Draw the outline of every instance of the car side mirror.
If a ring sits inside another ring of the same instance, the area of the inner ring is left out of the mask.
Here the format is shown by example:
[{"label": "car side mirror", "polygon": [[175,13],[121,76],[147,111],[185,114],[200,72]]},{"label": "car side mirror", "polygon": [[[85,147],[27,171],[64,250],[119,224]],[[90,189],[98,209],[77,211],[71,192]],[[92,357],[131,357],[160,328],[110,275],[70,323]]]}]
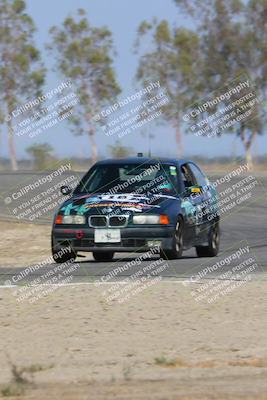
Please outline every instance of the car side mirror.
[{"label": "car side mirror", "polygon": [[66,185],[62,186],[61,185],[60,191],[63,195],[67,195],[71,194],[72,191],[70,187]]},{"label": "car side mirror", "polygon": [[202,193],[202,187],[200,186],[194,185],[196,186],[191,186],[186,188],[186,196],[192,196],[196,195],[196,196]]},{"label": "car side mirror", "polygon": [[200,186],[194,186],[189,188],[191,192],[191,194],[194,193],[201,193],[202,191],[202,187]]}]

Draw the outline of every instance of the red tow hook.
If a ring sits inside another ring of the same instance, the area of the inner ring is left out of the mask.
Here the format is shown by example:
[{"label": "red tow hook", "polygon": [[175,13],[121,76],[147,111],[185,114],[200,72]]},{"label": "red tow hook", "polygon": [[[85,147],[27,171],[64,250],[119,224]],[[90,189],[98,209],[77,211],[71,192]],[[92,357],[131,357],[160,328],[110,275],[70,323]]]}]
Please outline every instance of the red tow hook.
[{"label": "red tow hook", "polygon": [[78,239],[82,239],[84,236],[84,231],[80,230],[76,231],[76,238]]}]

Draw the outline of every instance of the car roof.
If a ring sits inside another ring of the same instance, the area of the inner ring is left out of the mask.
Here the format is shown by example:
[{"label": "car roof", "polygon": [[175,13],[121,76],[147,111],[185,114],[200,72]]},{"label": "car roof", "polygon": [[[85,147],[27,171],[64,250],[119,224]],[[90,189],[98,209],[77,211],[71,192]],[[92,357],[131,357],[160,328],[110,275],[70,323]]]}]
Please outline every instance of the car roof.
[{"label": "car roof", "polygon": [[119,164],[126,164],[124,163],[133,164],[147,164],[145,163],[155,164],[159,162],[163,164],[176,164],[181,165],[188,162],[192,162],[189,160],[184,159],[166,158],[158,158],[152,157],[154,158],[144,157],[127,157],[129,158],[117,159],[108,159],[100,161],[99,161],[94,165],[98,165]]}]

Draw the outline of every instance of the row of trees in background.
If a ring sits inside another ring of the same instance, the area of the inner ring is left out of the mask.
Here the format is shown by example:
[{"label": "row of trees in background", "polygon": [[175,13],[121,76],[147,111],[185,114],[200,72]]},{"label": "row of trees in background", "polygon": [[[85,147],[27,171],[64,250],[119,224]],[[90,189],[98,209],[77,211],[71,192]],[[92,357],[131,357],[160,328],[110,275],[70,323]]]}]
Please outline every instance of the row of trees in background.
[{"label": "row of trees in background", "polygon": [[[151,50],[141,55],[137,76],[138,80],[145,86],[149,80],[158,77],[167,89],[171,101],[165,109],[164,118],[176,128],[176,136],[179,148],[181,148],[181,114],[188,106],[238,77],[245,74],[255,83],[261,99],[266,100],[267,76],[267,0],[251,0],[247,1],[235,0],[174,0],[179,12],[191,18],[194,28],[188,29],[175,26],[171,28],[167,21],[143,21],[139,27],[137,48],[140,52],[149,42]],[[266,117],[258,105],[258,111],[253,119],[237,123],[232,126],[231,132],[240,138],[244,146],[247,161],[251,164],[251,147],[257,135],[263,133]]]},{"label": "row of trees in background", "polygon": [[12,169],[16,171],[17,165],[16,152],[12,127],[12,119],[7,116],[12,115],[12,111],[29,99],[41,94],[41,88],[44,83],[45,74],[45,70],[40,61],[40,54],[33,42],[33,36],[35,29],[33,21],[29,15],[25,13],[25,2],[21,0],[8,1],[10,0],[1,0],[0,3],[0,123],[6,125],[8,137],[8,146]]},{"label": "row of trees in background", "polygon": [[[41,171],[46,169],[51,168],[52,165],[56,165],[59,161],[54,155],[54,149],[50,144],[46,143],[35,143],[25,149],[29,155],[32,161],[31,167],[35,170],[39,170]],[[129,147],[124,145],[117,139],[114,144],[108,146],[108,151],[112,158],[122,158],[127,157],[134,151]],[[60,162],[62,163],[63,161],[61,158]],[[80,160],[84,162],[84,158]]]},{"label": "row of trees in background", "polygon": [[[196,0],[174,0],[177,6],[177,12],[186,14],[194,24],[194,28],[186,29],[178,26],[170,27],[168,21],[143,21],[139,27],[135,49],[139,56],[139,64],[136,78],[141,85],[146,86],[148,82],[158,80],[166,88],[170,101],[163,109],[163,120],[175,128],[179,156],[183,154],[182,137],[183,128],[182,117],[185,108],[223,85],[228,81],[246,73],[253,79],[264,100],[266,96],[267,68],[267,0],[208,0],[200,2]],[[106,28],[97,28],[90,25],[85,11],[80,8],[75,16],[66,18],[60,27],[52,27],[50,31],[50,42],[47,46],[48,50],[55,58],[55,67],[60,76],[71,81],[80,99],[73,116],[68,119],[75,134],[85,134],[89,137],[92,161],[97,160],[98,154],[95,138],[99,123],[93,117],[104,107],[114,102],[121,90],[117,81],[113,65],[114,51],[111,31]],[[41,61],[40,53],[34,45],[33,36],[35,29],[34,23],[26,11],[26,6],[24,0],[0,0],[0,124],[7,128],[9,152],[12,169],[17,168],[12,122],[7,116],[12,114],[13,110],[42,93],[46,71]],[[232,133],[240,137],[245,148],[247,160],[251,159],[251,147],[256,136],[262,133],[265,122],[264,114],[260,113],[252,121],[237,123],[232,127]]]},{"label": "row of trees in background", "polygon": [[[78,9],[76,19],[69,17],[65,19],[60,27],[52,27],[50,31],[51,41],[47,46],[48,50],[55,56],[56,62],[55,67],[61,76],[71,81],[74,88],[79,97],[79,102],[75,110],[75,115],[69,120],[76,135],[87,134],[90,140],[91,158],[93,162],[97,159],[97,147],[95,141],[95,134],[96,124],[92,117],[111,101],[113,101],[120,92],[120,88],[116,80],[114,70],[112,66],[114,53],[111,33],[108,29],[92,27],[89,23],[84,10]],[[12,111],[29,100],[32,100],[42,94],[41,90],[45,82],[45,75],[46,71],[40,60],[40,54],[33,42],[33,35],[35,28],[33,21],[26,12],[26,3],[22,0],[0,0],[0,124],[6,125],[8,134],[8,146],[12,169],[17,170],[16,155],[12,125]]]},{"label": "row of trees in background", "polygon": [[111,32],[106,28],[98,28],[90,26],[84,9],[78,9],[76,20],[71,17],[66,18],[61,27],[53,27],[49,30],[52,37],[51,43],[48,47],[56,58],[56,67],[60,74],[66,78],[71,80],[75,88],[80,100],[78,105],[75,109],[75,115],[69,120],[73,125],[75,135],[85,134],[89,135],[91,151],[91,159],[93,163],[97,160],[98,154],[95,138],[96,127],[97,125],[93,118],[104,106],[114,101],[121,90],[117,82],[114,70],[112,66],[114,53]]}]

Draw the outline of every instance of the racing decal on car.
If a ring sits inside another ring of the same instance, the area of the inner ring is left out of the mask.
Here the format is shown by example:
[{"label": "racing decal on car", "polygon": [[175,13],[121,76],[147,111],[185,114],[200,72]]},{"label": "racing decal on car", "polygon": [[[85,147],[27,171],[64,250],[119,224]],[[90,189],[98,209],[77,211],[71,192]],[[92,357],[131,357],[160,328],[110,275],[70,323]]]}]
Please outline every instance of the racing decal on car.
[{"label": "racing decal on car", "polygon": [[[84,206],[87,209],[93,208],[106,207],[114,207],[118,206],[118,204],[114,202],[115,203],[109,202],[111,203],[104,203],[100,202],[102,203],[92,204],[88,204]],[[147,204],[139,203],[121,203],[120,202],[119,207],[123,209],[125,207],[145,207],[146,205]]]},{"label": "racing decal on car", "polygon": [[112,208],[119,207],[123,211],[135,211],[139,212],[146,211],[152,208],[160,208],[160,206],[156,204],[151,204],[149,197],[144,196],[126,195],[101,195],[88,198],[76,199],[70,203],[63,206],[60,211],[64,213],[64,215],[70,215],[73,211],[80,215],[82,215],[91,209],[98,208]]},{"label": "racing decal on car", "polygon": [[103,194],[97,196],[98,201],[104,200],[106,201],[119,202],[117,203],[123,202],[140,203],[143,201],[147,201],[149,198],[147,196],[135,194]]},{"label": "racing decal on car", "polygon": [[196,222],[197,217],[196,216],[196,207],[187,199],[186,199],[181,202],[181,208],[184,210],[185,216],[189,224],[195,224]]}]

